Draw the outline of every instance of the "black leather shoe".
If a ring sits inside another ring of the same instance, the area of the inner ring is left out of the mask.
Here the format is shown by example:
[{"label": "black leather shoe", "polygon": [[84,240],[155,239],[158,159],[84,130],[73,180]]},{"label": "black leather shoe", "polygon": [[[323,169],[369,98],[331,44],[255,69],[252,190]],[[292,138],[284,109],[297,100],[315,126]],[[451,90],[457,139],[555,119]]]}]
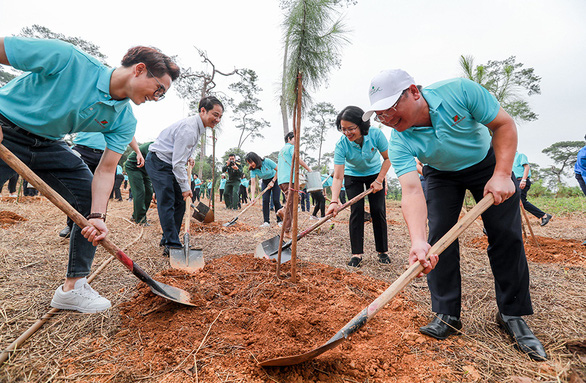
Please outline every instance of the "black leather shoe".
[{"label": "black leather shoe", "polygon": [[163,252],[163,256],[167,257],[171,256],[169,255],[170,251],[170,248],[168,246],[164,246]]},{"label": "black leather shoe", "polygon": [[359,267],[362,260],[362,258],[358,257],[351,257],[350,261],[348,262],[348,266],[355,267]]},{"label": "black leather shoe", "polygon": [[552,215],[548,214],[546,214],[546,216],[541,218],[541,226],[545,226],[550,220],[552,217]]},{"label": "black leather shoe", "polygon": [[462,327],[461,321],[458,317],[445,314],[436,314],[436,317],[427,325],[420,328],[420,332],[424,334],[440,340],[443,340],[453,334],[459,335]]},{"label": "black leather shoe", "polygon": [[499,326],[505,330],[513,339],[516,343],[515,346],[521,351],[529,355],[530,358],[536,361],[543,361],[549,359],[541,343],[532,332],[524,320],[519,316],[509,316],[497,313],[496,319]]},{"label": "black leather shoe", "polygon": [[62,229],[59,233],[59,236],[63,238],[69,238],[71,233],[71,227],[70,227],[67,225],[66,227]]},{"label": "black leather shoe", "polygon": [[378,259],[379,263],[384,264],[389,264],[392,262],[386,253],[381,253],[383,254],[378,254]]}]

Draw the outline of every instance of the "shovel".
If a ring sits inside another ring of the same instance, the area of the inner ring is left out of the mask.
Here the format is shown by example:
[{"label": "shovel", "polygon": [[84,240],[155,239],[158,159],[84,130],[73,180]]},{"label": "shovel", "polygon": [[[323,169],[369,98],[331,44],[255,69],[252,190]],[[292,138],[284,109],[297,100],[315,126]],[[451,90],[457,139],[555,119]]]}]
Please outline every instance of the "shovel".
[{"label": "shovel", "polygon": [[[230,221],[222,225],[225,227],[229,227],[235,224],[239,217],[244,213],[251,207],[255,204],[253,203],[252,203],[248,206],[234,218]],[[270,186],[268,186],[256,197],[255,201],[256,203],[256,200],[260,199],[265,192],[270,189]],[[273,182],[275,181],[274,179]]]},{"label": "shovel", "polygon": [[[191,248],[190,243],[190,218],[189,210],[190,206],[189,197],[186,200],[186,210],[184,214],[184,230],[185,230],[183,247],[173,247],[169,249],[170,263],[171,267],[191,272],[194,272],[204,267],[203,253],[201,248]],[[188,166],[188,179],[191,179],[191,170]]]},{"label": "shovel", "polygon": [[[277,257],[279,249],[279,244],[280,236],[277,235],[257,245],[255,253],[255,257],[260,258],[274,259]],[[304,231],[297,235],[297,240],[302,238],[318,227],[329,220],[334,214],[328,214]],[[293,241],[290,240],[282,245],[281,259],[281,263],[285,263],[291,259],[291,252],[290,248]],[[348,201],[339,208],[338,212],[352,205],[372,192],[374,190],[370,188]]]},{"label": "shovel", "polygon": [[[78,212],[63,198],[34,173],[19,159],[3,145],[0,143],[0,158],[38,190],[77,224],[81,228],[88,226],[89,222]],[[99,242],[106,250],[117,258],[128,269],[138,278],[149,286],[152,292],[162,297],[184,305],[195,306],[191,301],[191,295],[186,291],[165,284],[154,280],[113,243],[108,238],[104,238]]]},{"label": "shovel", "polygon": [[[320,347],[303,354],[292,356],[276,358],[259,362],[260,366],[288,366],[298,364],[312,359],[328,350],[334,348],[344,340],[356,332],[362,327],[408,284],[420,274],[423,270],[423,266],[419,262],[415,262],[394,282],[379,296],[349,322],[329,340],[325,344]],[[490,207],[494,202],[494,198],[492,194],[487,194],[484,198],[447,232],[438,242],[431,247],[428,254],[440,254],[466,229],[473,223],[476,218]]]},{"label": "shovel", "polygon": [[206,205],[200,202],[199,203],[196,207],[192,202],[191,207],[194,208],[193,218],[203,223],[206,223],[213,222],[214,218],[214,214],[212,210]]}]

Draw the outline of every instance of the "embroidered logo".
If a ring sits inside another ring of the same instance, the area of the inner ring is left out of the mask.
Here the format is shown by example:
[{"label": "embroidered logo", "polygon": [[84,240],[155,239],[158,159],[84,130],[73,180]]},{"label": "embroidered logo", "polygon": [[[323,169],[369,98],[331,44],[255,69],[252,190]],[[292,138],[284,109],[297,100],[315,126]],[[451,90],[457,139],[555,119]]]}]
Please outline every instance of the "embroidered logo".
[{"label": "embroidered logo", "polygon": [[106,120],[98,121],[100,120],[94,119],[95,122],[99,124],[104,128],[106,128],[108,124],[108,121]]},{"label": "embroidered logo", "polygon": [[456,115],[452,118],[454,123],[450,126],[454,126],[458,124],[466,118],[465,116],[463,117],[461,117],[457,115]]},{"label": "embroidered logo", "polygon": [[376,87],[376,89],[373,85],[369,93],[370,96],[372,96],[377,93],[383,90],[379,87]]}]

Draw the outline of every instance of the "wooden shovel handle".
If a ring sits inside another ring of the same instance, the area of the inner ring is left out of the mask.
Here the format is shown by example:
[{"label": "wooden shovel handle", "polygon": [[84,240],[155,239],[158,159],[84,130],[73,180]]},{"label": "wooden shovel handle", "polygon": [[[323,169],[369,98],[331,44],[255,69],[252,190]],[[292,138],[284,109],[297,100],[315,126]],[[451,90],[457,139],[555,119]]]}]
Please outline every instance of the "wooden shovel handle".
[{"label": "wooden shovel handle", "polygon": [[[44,196],[48,199],[61,210],[81,228],[83,228],[89,225],[89,221],[76,210],[60,195],[56,192],[31,170],[19,159],[3,145],[0,143],[0,158],[32,185]],[[109,252],[125,265],[128,269],[136,274],[135,266],[132,260],[121,250],[113,243],[109,239],[105,238],[98,242]],[[144,276],[136,275],[142,280]]]}]

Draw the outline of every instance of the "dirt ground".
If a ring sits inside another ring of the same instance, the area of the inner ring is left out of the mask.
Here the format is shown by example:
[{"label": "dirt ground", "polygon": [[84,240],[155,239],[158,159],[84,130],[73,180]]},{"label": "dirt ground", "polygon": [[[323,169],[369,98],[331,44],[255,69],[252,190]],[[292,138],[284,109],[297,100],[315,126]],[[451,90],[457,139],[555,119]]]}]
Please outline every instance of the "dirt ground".
[{"label": "dirt ground", "polygon": [[[583,212],[555,218],[544,228],[534,218],[531,222],[536,238],[526,237],[526,249],[531,272],[531,290],[535,313],[526,319],[550,355],[549,361],[537,363],[517,351],[495,322],[494,284],[485,252],[487,244],[478,219],[460,238],[463,287],[463,334],[441,342],[420,334],[417,329],[431,319],[429,295],[424,277],[415,280],[352,337],[314,359],[296,366],[261,368],[258,361],[304,353],[322,345],[391,284],[405,269],[410,240],[397,202],[388,202],[390,266],[377,263],[371,226],[366,224],[364,261],[358,270],[346,266],[349,257],[348,212],[343,212],[334,220],[298,242],[298,282],[291,281],[290,263],[283,265],[277,278],[276,263],[252,256],[258,243],[280,233],[272,215],[272,228],[257,228],[262,222],[260,207],[252,207],[230,228],[221,226],[237,214],[217,203],[214,223],[204,225],[193,219],[191,227],[192,245],[203,248],[206,266],[195,275],[172,269],[158,244],[162,236],[155,208],[148,211],[150,226],[142,227],[131,223],[132,203],[126,200],[110,202],[108,221],[111,239],[156,280],[190,292],[197,307],[183,306],[158,297],[101,247],[97,251],[93,269],[110,260],[91,285],[113,303],[113,309],[95,315],[58,311],[20,347],[0,369],[0,382],[451,382],[582,382],[586,377],[586,247],[580,245],[586,237]],[[62,282],[66,268],[68,241],[57,236],[65,224],[65,216],[44,197],[9,198],[5,190],[0,198],[0,348],[4,350],[49,310],[52,293]],[[312,223],[307,212],[299,212],[299,228],[306,228]]]}]

